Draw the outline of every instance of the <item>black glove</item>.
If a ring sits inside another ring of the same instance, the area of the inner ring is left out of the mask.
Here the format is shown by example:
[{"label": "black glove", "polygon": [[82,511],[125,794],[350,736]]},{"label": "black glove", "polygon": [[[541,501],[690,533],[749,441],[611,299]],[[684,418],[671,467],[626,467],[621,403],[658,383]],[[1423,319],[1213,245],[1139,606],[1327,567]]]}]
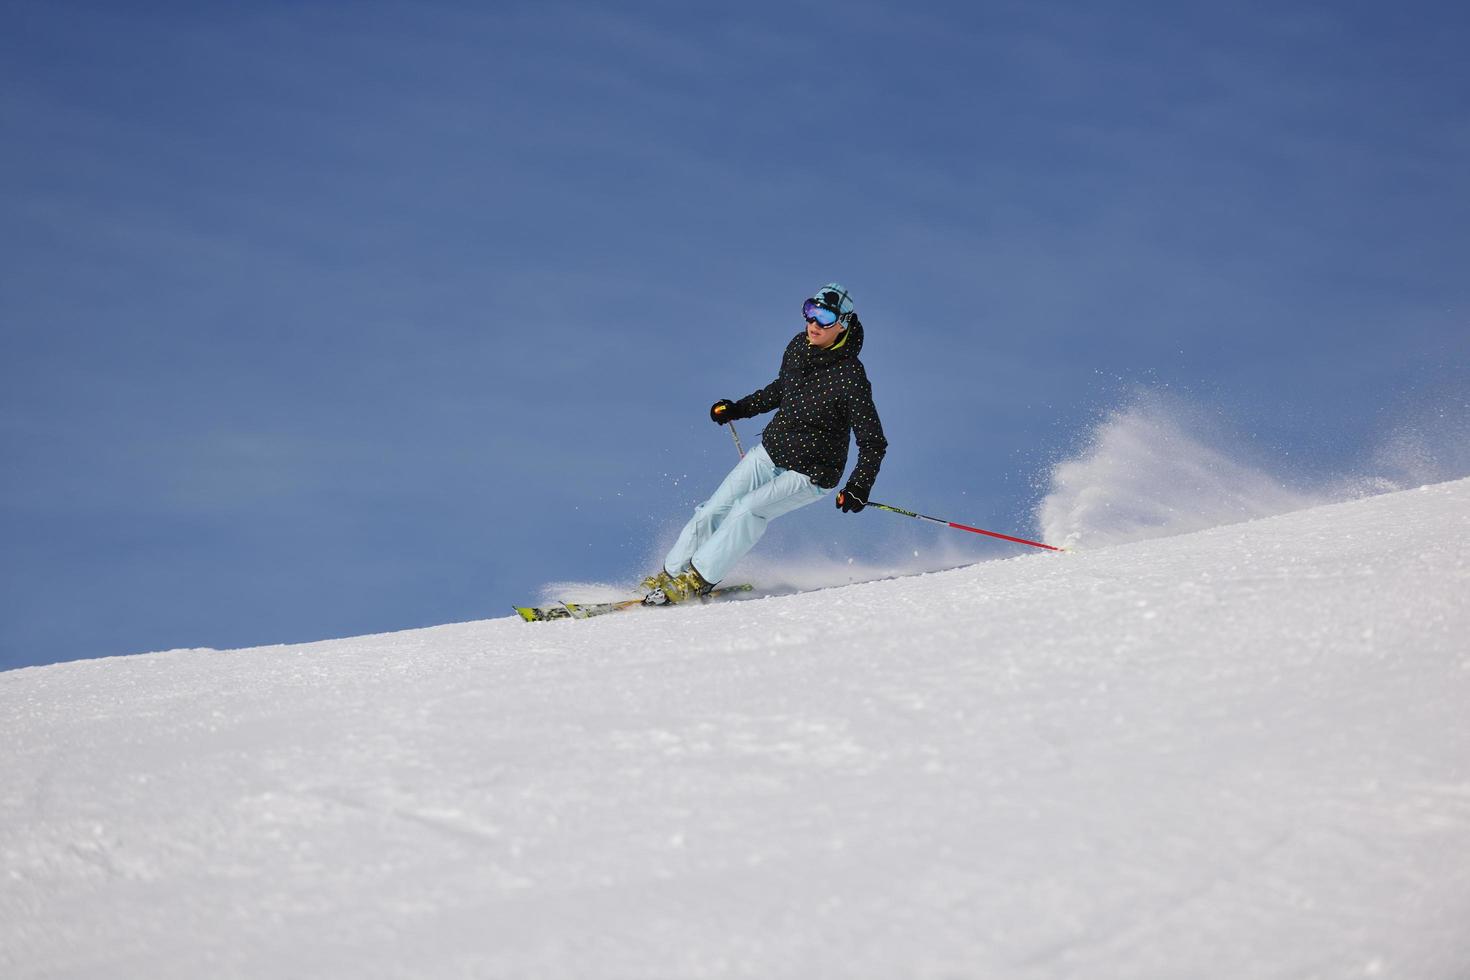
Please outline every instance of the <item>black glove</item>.
[{"label": "black glove", "polygon": [[710,418],[717,424],[724,425],[736,417],[734,403],[727,399],[721,399],[710,408]]},{"label": "black glove", "polygon": [[859,484],[849,483],[844,489],[837,494],[835,501],[836,507],[845,513],[856,513],[862,511],[867,504],[870,488]]}]

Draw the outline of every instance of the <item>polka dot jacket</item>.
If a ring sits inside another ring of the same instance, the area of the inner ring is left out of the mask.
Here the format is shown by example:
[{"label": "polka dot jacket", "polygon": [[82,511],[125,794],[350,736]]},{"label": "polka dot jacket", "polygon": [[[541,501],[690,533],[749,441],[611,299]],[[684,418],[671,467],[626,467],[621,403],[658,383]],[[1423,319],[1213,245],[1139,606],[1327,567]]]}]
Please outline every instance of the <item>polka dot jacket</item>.
[{"label": "polka dot jacket", "polygon": [[850,432],[855,434],[859,453],[849,484],[870,489],[876,479],[887,445],[864,367],[858,357],[863,343],[863,326],[854,315],[845,336],[826,350],[809,344],[805,331],[797,334],[784,350],[778,378],[763,388],[735,402],[733,418],[749,418],[777,409],[777,413],[762,434],[762,442],[776,466],[804,473],[825,489],[836,487],[847,464]]}]

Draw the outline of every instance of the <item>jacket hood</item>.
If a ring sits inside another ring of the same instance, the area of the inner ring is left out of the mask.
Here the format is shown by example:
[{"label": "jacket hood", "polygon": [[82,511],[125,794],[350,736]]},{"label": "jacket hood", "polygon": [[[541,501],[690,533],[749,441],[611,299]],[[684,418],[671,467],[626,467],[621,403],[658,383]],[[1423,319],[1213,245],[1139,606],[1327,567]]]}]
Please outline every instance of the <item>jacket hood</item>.
[{"label": "jacket hood", "polygon": [[820,348],[810,345],[806,338],[805,331],[798,335],[798,339],[806,346],[805,360],[808,365],[814,367],[827,365],[849,357],[857,357],[863,345],[864,336],[863,325],[854,314],[845,332],[846,336],[840,339],[830,348]]}]

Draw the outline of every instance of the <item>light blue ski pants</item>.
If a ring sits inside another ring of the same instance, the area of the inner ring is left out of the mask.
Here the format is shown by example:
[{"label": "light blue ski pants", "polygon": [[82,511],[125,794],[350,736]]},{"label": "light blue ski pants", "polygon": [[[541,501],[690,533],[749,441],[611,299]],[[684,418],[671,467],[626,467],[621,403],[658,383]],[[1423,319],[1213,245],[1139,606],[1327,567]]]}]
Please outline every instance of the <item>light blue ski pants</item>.
[{"label": "light blue ski pants", "polygon": [[710,498],[698,506],[665,559],[664,568],[671,574],[680,574],[691,565],[709,582],[719,583],[737,561],[749,551],[762,537],[770,520],[817,501],[828,492],[802,473],[775,466],[764,447],[758,444],[745,455]]}]

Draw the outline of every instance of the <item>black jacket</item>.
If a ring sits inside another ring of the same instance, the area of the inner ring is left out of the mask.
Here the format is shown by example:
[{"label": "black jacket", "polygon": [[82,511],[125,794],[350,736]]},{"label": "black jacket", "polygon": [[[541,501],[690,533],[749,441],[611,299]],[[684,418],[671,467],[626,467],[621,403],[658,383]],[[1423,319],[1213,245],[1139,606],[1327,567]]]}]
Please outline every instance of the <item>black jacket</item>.
[{"label": "black jacket", "polygon": [[764,431],[761,439],[774,464],[803,473],[825,488],[836,487],[848,460],[849,433],[855,433],[860,454],[849,483],[872,488],[887,446],[863,365],[858,357],[863,343],[863,328],[855,316],[842,341],[827,350],[809,345],[805,330],[795,336],[784,351],[777,380],[736,402],[732,418],[747,418],[780,409]]}]

